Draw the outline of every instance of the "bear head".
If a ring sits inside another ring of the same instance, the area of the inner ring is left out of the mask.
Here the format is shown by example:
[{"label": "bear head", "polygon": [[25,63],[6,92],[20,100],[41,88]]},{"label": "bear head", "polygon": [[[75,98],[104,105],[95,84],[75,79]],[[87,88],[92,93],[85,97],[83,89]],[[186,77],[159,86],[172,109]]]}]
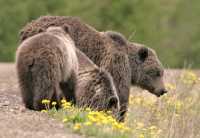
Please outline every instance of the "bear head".
[{"label": "bear head", "polygon": [[164,74],[164,69],[161,63],[158,58],[158,57],[156,53],[153,49],[148,48],[141,44],[130,42],[121,34],[116,32],[111,31],[107,31],[102,34],[106,35],[112,39],[115,46],[119,51],[123,51],[124,52],[128,55],[129,59],[129,63],[131,68],[131,81],[132,85],[135,85],[147,90],[158,97],[166,93],[167,91],[165,88],[163,80]]}]

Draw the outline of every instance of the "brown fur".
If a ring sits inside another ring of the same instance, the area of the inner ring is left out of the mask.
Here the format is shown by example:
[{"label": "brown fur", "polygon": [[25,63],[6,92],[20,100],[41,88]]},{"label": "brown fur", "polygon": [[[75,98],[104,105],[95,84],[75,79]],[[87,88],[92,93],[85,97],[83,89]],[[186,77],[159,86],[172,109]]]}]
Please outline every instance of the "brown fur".
[{"label": "brown fur", "polygon": [[67,24],[70,27],[69,32],[70,35],[74,41],[77,48],[78,48],[92,60],[96,65],[109,72],[113,78],[118,94],[120,101],[120,103],[121,109],[120,109],[122,117],[121,121],[122,120],[124,119],[124,113],[126,112],[128,103],[131,74],[129,65],[128,56],[125,54],[118,51],[117,50],[114,45],[113,41],[108,37],[106,37],[99,32],[97,31],[93,28],[84,23],[77,18],[73,17],[53,16],[44,16],[26,25],[22,30],[20,34],[21,42],[28,38],[29,37],[39,33],[46,30],[49,26],[63,26]]},{"label": "brown fur", "polygon": [[76,101],[77,105],[80,106],[89,107],[96,110],[111,110],[117,118],[120,106],[119,103],[119,99],[113,80],[111,76],[108,72],[103,69],[101,69],[94,64],[87,56],[77,49],[77,54],[79,61],[79,73],[77,78],[77,82]]},{"label": "brown fur", "polygon": [[[47,29],[47,31],[36,35],[29,38],[22,42],[17,51],[16,58],[16,62],[19,82],[22,96],[24,104],[27,108],[35,110],[39,110],[44,109],[44,105],[40,102],[44,99],[52,100],[59,102],[61,98],[65,97],[69,99],[74,100],[74,94],[75,90],[76,78],[78,71],[78,60],[76,55],[75,48],[74,44],[69,35],[66,34],[62,28],[58,27],[51,27]],[[65,91],[60,90],[60,86],[65,86]]]},{"label": "brown fur", "polygon": [[152,49],[148,48],[141,44],[133,43],[129,42],[122,34],[116,32],[110,31],[105,32],[105,34],[111,38],[112,38],[115,43],[115,46],[119,49],[117,50],[122,51],[128,55],[132,74],[132,85],[136,85],[148,90],[157,96],[160,96],[167,92],[164,86],[163,78],[164,74],[164,69],[156,54],[156,52]]}]

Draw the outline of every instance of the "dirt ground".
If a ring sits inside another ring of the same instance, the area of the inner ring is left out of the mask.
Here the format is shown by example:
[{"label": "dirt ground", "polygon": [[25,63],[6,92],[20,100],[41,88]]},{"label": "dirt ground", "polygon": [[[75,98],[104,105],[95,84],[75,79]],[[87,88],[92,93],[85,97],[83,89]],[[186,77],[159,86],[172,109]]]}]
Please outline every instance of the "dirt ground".
[{"label": "dirt ground", "polygon": [[38,112],[28,110],[23,107],[17,82],[16,74],[15,70],[15,66],[14,64],[4,63],[0,63],[0,138],[80,138],[80,136],[75,134],[73,134],[61,123],[49,117],[46,114]]}]

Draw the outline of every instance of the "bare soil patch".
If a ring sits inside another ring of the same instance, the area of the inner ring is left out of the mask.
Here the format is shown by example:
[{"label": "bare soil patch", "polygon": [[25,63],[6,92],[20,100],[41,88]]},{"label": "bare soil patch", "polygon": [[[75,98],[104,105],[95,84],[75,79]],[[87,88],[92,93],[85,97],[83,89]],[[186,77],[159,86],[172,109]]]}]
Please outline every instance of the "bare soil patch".
[{"label": "bare soil patch", "polygon": [[0,129],[0,138],[47,138],[45,137],[52,138],[80,138],[80,136],[72,133],[60,122],[57,121],[51,118],[46,114],[34,111],[32,111],[25,109],[22,103],[20,93],[18,86],[15,68],[15,64],[4,63],[0,63]]}]

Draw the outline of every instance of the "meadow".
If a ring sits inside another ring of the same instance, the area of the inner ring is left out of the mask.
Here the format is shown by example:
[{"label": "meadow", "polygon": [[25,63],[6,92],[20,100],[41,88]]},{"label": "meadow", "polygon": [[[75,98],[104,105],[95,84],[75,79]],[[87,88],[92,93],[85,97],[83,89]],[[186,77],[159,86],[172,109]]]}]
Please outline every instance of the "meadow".
[{"label": "meadow", "polygon": [[115,120],[112,116],[110,111],[106,112],[101,112],[93,111],[89,108],[79,108],[75,107],[69,102],[65,100],[61,100],[62,108],[58,111],[54,108],[50,110],[48,109],[50,103],[54,106],[59,103],[49,101],[45,99],[41,102],[46,105],[46,109],[41,111],[63,122],[72,132],[77,133],[86,137],[105,138],[196,138],[200,137],[200,72],[187,69],[183,70],[167,70],[165,76],[165,83],[168,93],[159,98],[154,96],[145,90],[133,87],[131,90],[131,95],[129,101],[129,109],[124,123],[120,123]]}]

